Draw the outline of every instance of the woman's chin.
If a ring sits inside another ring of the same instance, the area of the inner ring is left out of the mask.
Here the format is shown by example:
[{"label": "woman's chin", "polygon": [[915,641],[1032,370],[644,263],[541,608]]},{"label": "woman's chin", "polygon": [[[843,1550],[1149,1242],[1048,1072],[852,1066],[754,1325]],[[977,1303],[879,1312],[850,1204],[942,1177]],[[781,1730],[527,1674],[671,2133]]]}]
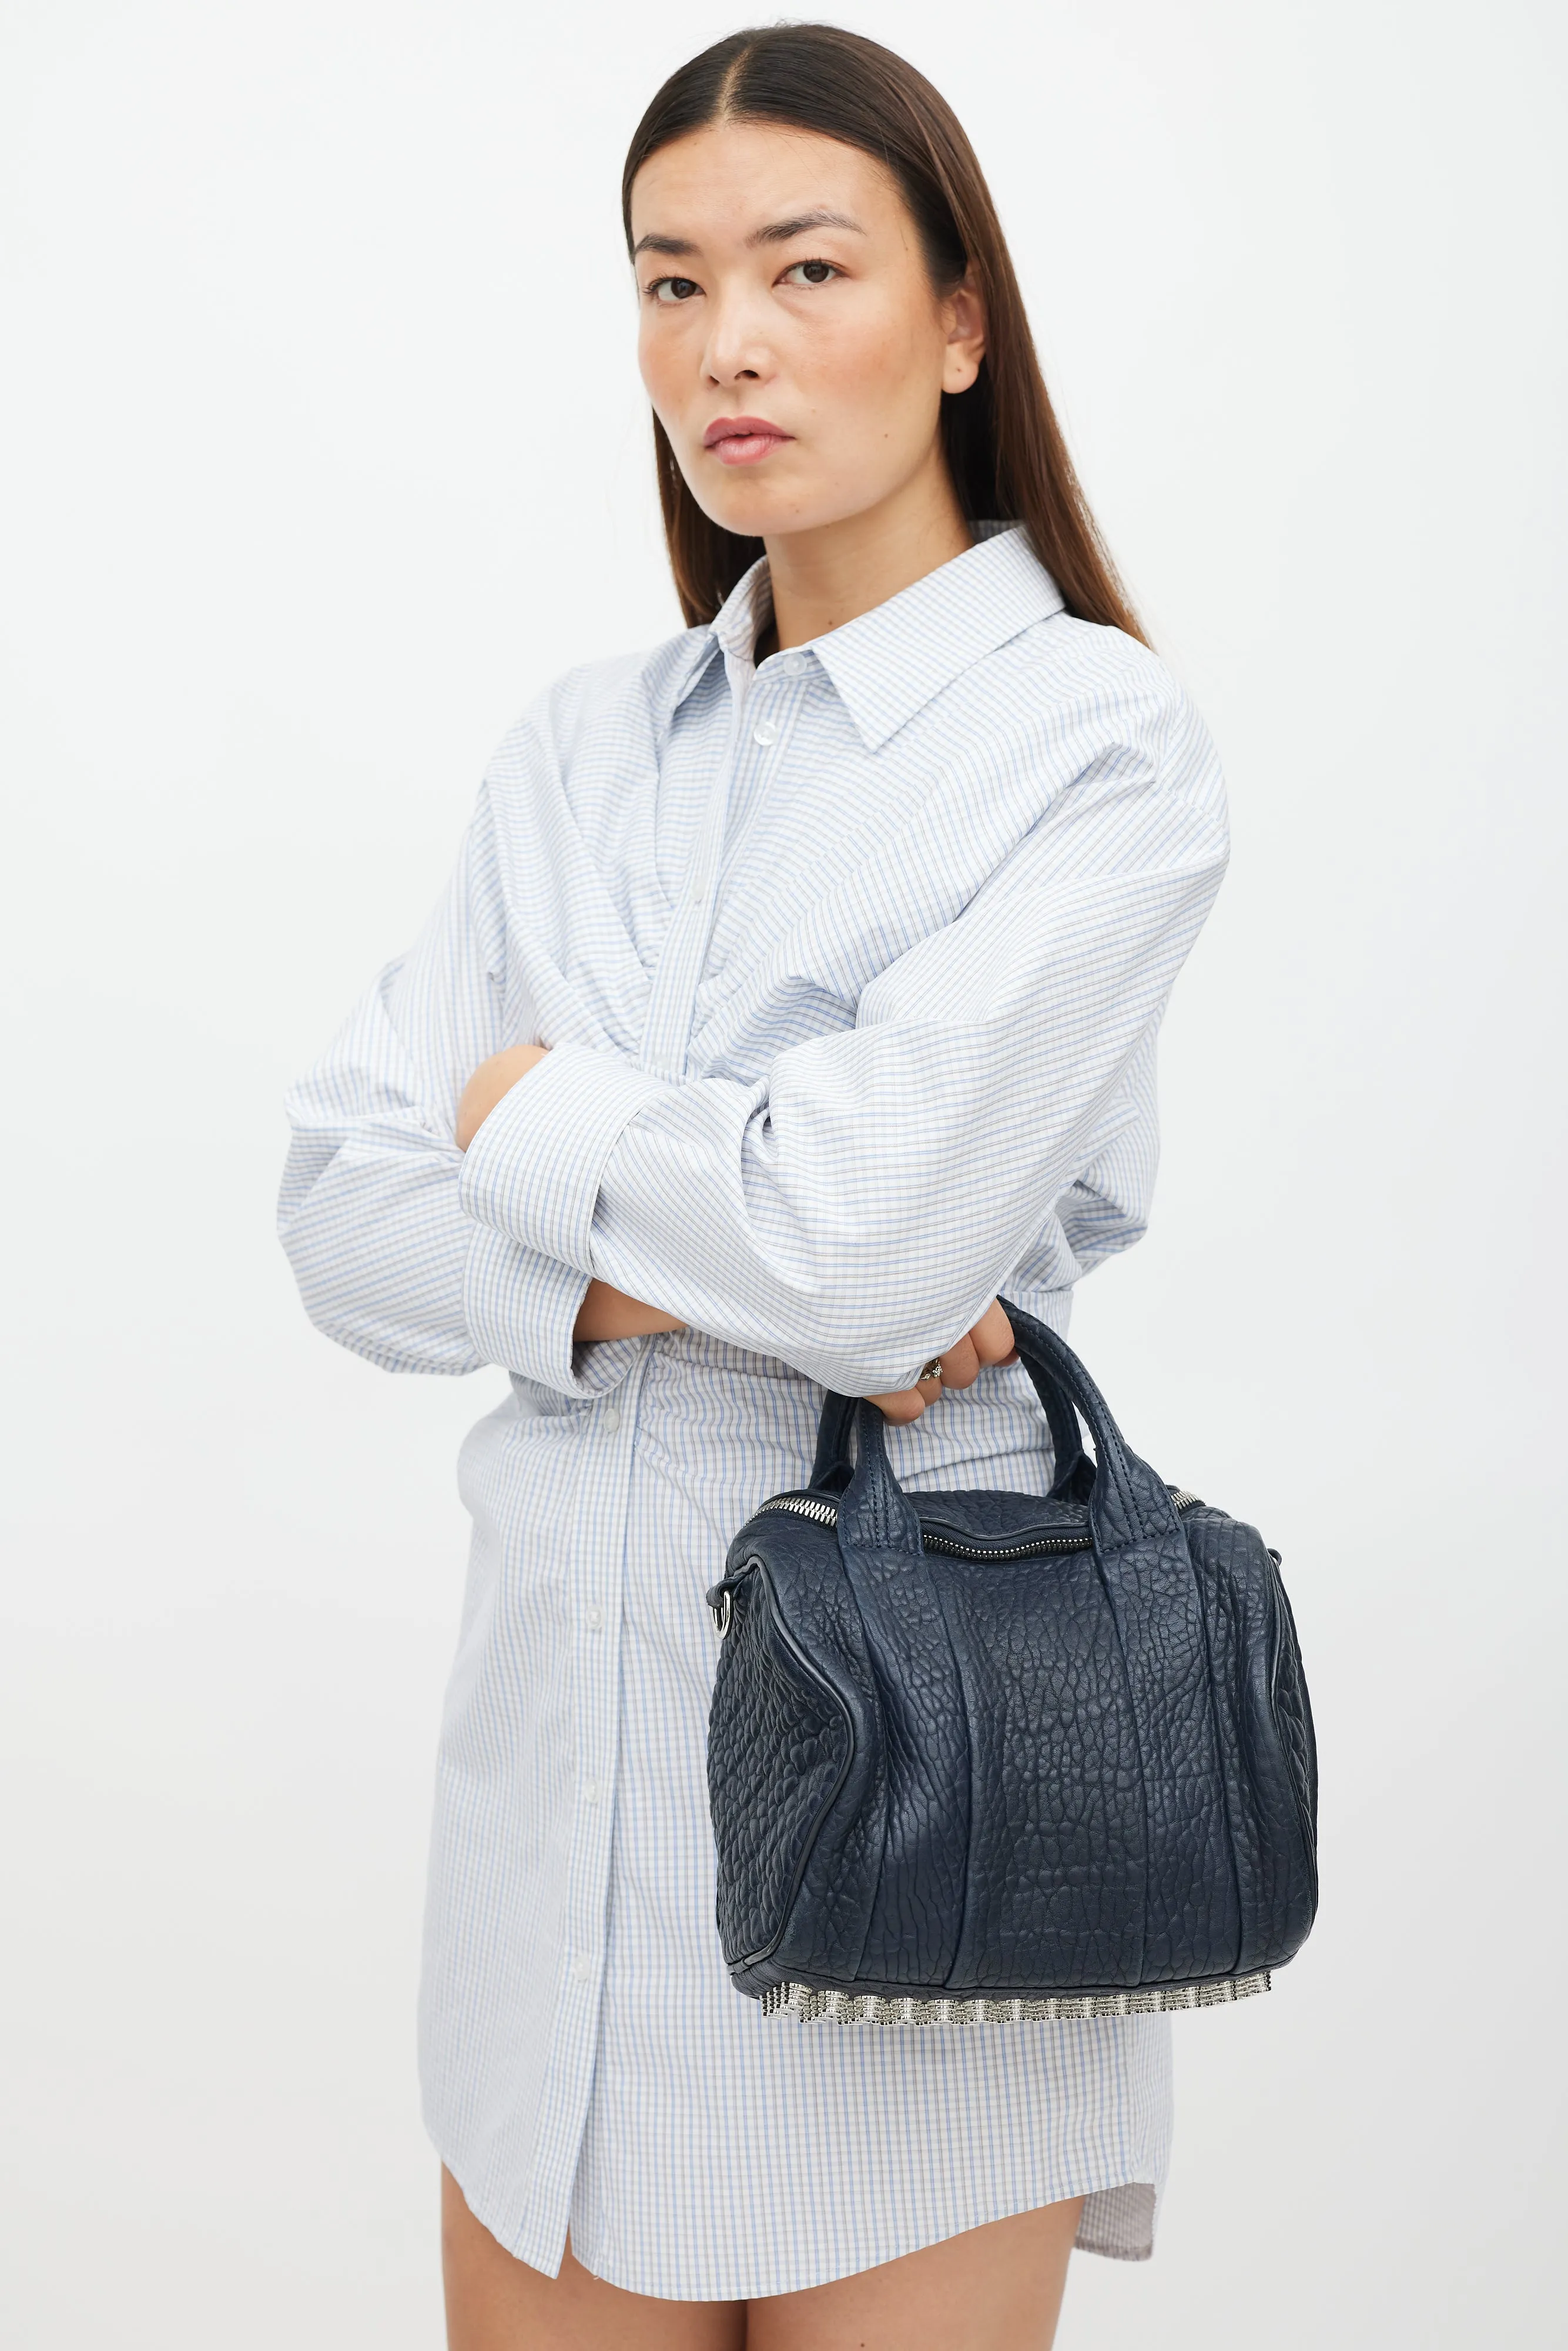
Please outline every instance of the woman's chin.
[{"label": "woman's chin", "polygon": [[698,501],[708,518],[721,528],[742,537],[761,538],[800,526],[789,512],[789,501],[764,493],[762,484],[754,486],[758,494],[732,496],[705,496]]},{"label": "woman's chin", "polygon": [[809,499],[796,495],[767,495],[759,482],[754,496],[704,497],[698,501],[709,519],[726,530],[741,537],[770,539],[815,531],[849,519],[869,502],[852,495]]}]

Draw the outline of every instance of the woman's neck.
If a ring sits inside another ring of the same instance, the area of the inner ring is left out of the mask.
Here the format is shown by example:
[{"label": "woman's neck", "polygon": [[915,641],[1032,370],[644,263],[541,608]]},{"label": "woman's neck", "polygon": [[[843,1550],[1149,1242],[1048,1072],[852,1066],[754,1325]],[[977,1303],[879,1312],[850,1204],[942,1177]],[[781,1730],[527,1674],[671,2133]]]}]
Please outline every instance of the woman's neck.
[{"label": "woman's neck", "polygon": [[778,650],[801,645],[871,611],[972,546],[973,533],[962,515],[939,447],[934,444],[927,464],[897,491],[871,508],[811,530],[775,535],[766,538]]}]

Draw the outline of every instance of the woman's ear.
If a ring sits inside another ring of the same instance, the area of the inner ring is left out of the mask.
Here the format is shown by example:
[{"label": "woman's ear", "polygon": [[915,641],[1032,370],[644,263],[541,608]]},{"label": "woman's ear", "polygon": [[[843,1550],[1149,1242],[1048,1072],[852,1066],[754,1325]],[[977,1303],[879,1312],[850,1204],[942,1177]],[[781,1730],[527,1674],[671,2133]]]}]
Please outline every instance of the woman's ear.
[{"label": "woman's ear", "polygon": [[986,329],[983,304],[968,273],[942,306],[947,329],[942,390],[950,394],[967,391],[975,382],[986,349]]}]

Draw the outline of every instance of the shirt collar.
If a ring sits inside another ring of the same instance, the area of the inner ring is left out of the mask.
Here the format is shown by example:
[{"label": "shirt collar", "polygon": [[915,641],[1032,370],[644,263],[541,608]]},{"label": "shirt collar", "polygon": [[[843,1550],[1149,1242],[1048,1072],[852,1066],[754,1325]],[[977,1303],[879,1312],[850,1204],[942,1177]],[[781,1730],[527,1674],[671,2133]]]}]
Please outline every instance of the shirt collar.
[{"label": "shirt collar", "polygon": [[814,642],[811,649],[827,672],[867,747],[875,750],[956,678],[1031,624],[1062,609],[1062,599],[1054,582],[1035,556],[1022,529],[1015,526],[995,531],[880,606]]},{"label": "shirt collar", "polygon": [[753,661],[757,636],[773,612],[770,575],[766,557],[761,557],[744,573],[711,623],[712,638],[729,658],[748,664]]},{"label": "shirt collar", "polygon": [[[1064,608],[1057,585],[1035,556],[1020,526],[981,523],[977,543],[874,609],[800,649],[814,657],[828,676],[868,749],[875,750],[957,676],[1026,628]],[[749,663],[758,631],[772,607],[766,558],[762,558],[741,578],[707,631],[695,632],[693,665],[680,690],[685,695],[715,649]]]},{"label": "shirt collar", "polygon": [[771,585],[766,558],[761,558],[743,575],[711,623],[697,626],[667,647],[668,664],[662,675],[651,675],[650,682],[656,704],[668,715],[678,709],[706,672],[716,654],[722,651],[727,661],[751,665],[758,633],[771,612]]}]

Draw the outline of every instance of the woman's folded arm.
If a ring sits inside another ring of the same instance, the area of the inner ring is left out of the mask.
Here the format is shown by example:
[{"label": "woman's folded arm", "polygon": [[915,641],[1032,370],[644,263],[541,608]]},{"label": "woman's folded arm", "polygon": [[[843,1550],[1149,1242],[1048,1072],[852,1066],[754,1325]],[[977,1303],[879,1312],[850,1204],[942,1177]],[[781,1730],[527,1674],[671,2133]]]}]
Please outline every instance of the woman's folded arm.
[{"label": "woman's folded arm", "polygon": [[588,1283],[585,1274],[499,1231],[476,1226],[458,1196],[464,1160],[454,1135],[457,1099],[470,1072],[503,1044],[504,922],[486,803],[483,799],[447,893],[411,954],[386,968],[323,1057],[287,1098],[293,1134],[279,1199],[278,1228],[311,1321],[335,1341],[390,1371],[461,1374],[500,1364],[568,1393],[589,1395],[622,1375],[630,1355],[611,1347],[574,1355],[574,1327]]},{"label": "woman's folded arm", "polygon": [[504,1097],[474,1139],[461,1176],[465,1204],[478,1222],[735,1343],[777,1355],[843,1393],[907,1387],[923,1360],[971,1326],[1087,1164],[1092,1139],[1130,1061],[1147,1040],[1220,880],[1226,851],[1223,803],[1211,756],[1150,815],[1151,778],[1115,776],[1046,817],[958,920],[897,960],[863,994],[855,1028],[789,1048],[750,1086],[715,1077],[672,1082],[614,1055],[563,1043]]}]

